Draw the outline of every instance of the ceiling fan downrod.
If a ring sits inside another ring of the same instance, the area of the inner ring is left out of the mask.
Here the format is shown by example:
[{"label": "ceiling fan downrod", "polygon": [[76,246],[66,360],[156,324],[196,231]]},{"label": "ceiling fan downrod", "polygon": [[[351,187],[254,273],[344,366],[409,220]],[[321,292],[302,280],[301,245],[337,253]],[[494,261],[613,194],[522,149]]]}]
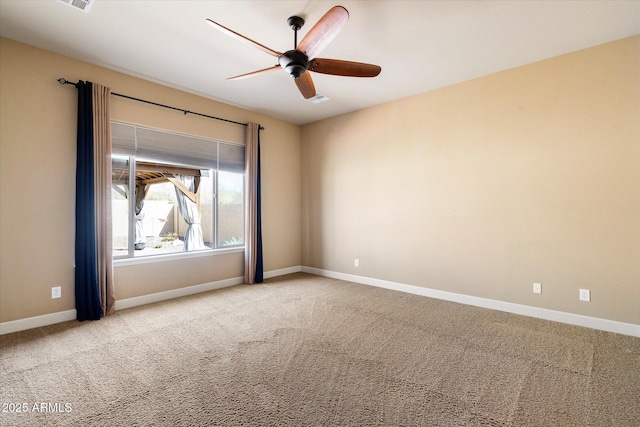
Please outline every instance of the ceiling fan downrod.
[{"label": "ceiling fan downrod", "polygon": [[297,45],[297,32],[305,23],[304,19],[298,16],[292,16],[287,19],[288,24],[294,32],[294,49],[286,52],[278,58],[279,65],[288,72],[290,76],[296,79],[310,68],[310,63],[306,54],[296,49]]},{"label": "ceiling fan downrod", "polygon": [[297,42],[297,31],[302,28],[305,22],[304,19],[298,16],[292,16],[287,19],[287,22],[291,29],[294,30],[294,49],[295,49],[298,43]]}]

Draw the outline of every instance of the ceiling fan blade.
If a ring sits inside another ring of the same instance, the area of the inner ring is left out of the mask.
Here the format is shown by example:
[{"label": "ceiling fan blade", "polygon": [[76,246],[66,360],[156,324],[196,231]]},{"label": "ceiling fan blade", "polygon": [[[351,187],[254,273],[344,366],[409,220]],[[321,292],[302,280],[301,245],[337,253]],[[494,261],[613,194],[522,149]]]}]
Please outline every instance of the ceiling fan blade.
[{"label": "ceiling fan blade", "polygon": [[296,85],[301,93],[305,99],[313,98],[316,94],[315,87],[311,75],[307,72],[303,72],[298,78],[294,79]]},{"label": "ceiling fan blade", "polygon": [[225,27],[220,24],[215,22],[210,19],[206,19],[209,24],[215,28],[228,35],[232,37],[245,43],[255,47],[272,56],[277,57],[282,56],[282,54],[261,44],[230,29]]},{"label": "ceiling fan blade", "polygon": [[271,67],[259,70],[244,74],[231,77],[230,77],[225,80],[237,80],[246,78],[251,77],[262,74],[272,71],[281,69],[281,65],[276,65]]},{"label": "ceiling fan blade", "polygon": [[316,58],[311,61],[311,64],[309,70],[320,73],[334,75],[356,77],[376,77],[381,71],[381,67],[376,65],[364,63],[340,60],[320,58]]},{"label": "ceiling fan blade", "polygon": [[311,59],[321,52],[336,36],[349,19],[349,13],[343,6],[334,6],[315,24],[298,45],[296,49],[303,52]]}]

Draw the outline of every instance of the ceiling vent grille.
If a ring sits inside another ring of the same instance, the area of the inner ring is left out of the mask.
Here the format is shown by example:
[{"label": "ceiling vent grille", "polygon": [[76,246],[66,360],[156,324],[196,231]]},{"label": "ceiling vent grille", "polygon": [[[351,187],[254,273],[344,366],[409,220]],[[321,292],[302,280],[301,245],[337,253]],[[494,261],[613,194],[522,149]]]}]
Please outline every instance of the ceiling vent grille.
[{"label": "ceiling vent grille", "polygon": [[315,96],[308,99],[309,102],[316,104],[328,101],[331,99],[326,96],[318,93]]},{"label": "ceiling vent grille", "polygon": [[88,13],[94,0],[57,0],[62,3],[63,3],[80,10],[86,13]]}]

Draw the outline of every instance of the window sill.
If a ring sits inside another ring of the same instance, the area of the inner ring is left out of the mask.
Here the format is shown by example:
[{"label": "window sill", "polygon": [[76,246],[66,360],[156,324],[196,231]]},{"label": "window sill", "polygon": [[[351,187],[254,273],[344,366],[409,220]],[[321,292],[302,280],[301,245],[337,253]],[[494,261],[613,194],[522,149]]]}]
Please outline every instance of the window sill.
[{"label": "window sill", "polygon": [[114,259],[113,264],[114,267],[129,266],[133,265],[155,263],[195,258],[205,257],[244,252],[245,249],[243,245],[242,247],[237,247],[221,249],[217,249],[197,251],[193,252],[161,255],[152,255],[143,257]]}]

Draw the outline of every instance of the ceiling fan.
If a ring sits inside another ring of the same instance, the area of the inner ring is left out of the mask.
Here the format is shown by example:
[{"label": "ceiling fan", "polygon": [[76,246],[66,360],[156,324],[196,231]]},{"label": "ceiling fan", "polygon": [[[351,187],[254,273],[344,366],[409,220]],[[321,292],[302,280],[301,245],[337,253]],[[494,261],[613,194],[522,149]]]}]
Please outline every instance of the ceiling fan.
[{"label": "ceiling fan", "polygon": [[298,45],[297,40],[297,32],[304,24],[304,19],[298,16],[292,16],[286,21],[294,32],[294,49],[281,53],[265,46],[211,20],[207,19],[209,24],[228,35],[257,48],[278,59],[278,65],[229,78],[226,80],[236,80],[254,76],[276,70],[281,68],[287,71],[294,80],[299,90],[305,99],[313,98],[316,94],[315,86],[309,71],[325,74],[355,77],[375,77],[382,71],[380,66],[364,63],[316,57],[336,36],[349,19],[349,13],[343,6],[334,6],[315,24]]}]

